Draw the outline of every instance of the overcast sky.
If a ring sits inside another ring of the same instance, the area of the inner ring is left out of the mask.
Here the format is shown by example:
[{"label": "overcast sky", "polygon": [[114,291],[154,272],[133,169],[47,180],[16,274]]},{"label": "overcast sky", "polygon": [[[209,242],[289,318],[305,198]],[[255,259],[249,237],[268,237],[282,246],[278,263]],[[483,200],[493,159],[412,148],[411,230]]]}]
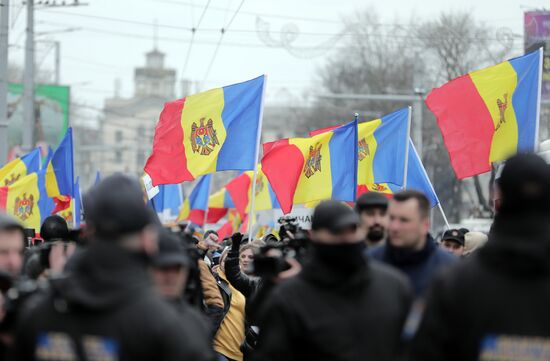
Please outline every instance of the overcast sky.
[{"label": "overcast sky", "polygon": [[[411,19],[436,17],[441,11],[468,11],[474,14],[475,18],[492,26],[506,27],[522,37],[523,11],[550,5],[547,0],[386,0],[377,2],[360,0],[245,0],[237,13],[242,0],[87,0],[89,5],[76,8],[57,8],[37,11],[35,17],[35,29],[38,33],[80,28],[71,32],[42,35],[36,39],[61,41],[61,83],[71,85],[73,100],[100,108],[105,98],[113,96],[115,78],[121,78],[123,96],[132,96],[134,67],[144,65],[144,54],[153,48],[154,21],[158,22],[158,48],[167,54],[166,66],[177,69],[177,79],[185,78],[201,82],[205,80],[204,87],[209,88],[226,85],[251,78],[263,73],[268,74],[268,102],[289,98],[289,94],[296,100],[314,85],[317,71],[331,54],[338,50],[338,44],[327,44],[333,36],[343,30],[342,19],[368,7],[376,8],[383,22],[389,23],[397,19],[407,24]],[[281,28],[291,23],[301,31],[294,43],[298,47],[307,49],[293,54],[282,48],[268,46],[260,38],[256,30],[258,16],[270,26],[272,41],[280,41]],[[16,47],[24,45],[25,13],[23,8],[10,32],[10,43],[17,45],[10,48],[10,62],[23,64],[23,49]],[[36,60],[43,69],[53,69],[53,50],[45,55],[48,45],[40,44]],[[192,35],[189,29],[198,25],[185,73],[182,74]],[[220,37],[221,27],[229,28],[223,37],[209,73],[207,71]],[[523,39],[515,39],[515,56],[520,54]],[[208,7],[199,26],[200,16],[208,2]],[[14,5],[21,1],[11,0]]]}]

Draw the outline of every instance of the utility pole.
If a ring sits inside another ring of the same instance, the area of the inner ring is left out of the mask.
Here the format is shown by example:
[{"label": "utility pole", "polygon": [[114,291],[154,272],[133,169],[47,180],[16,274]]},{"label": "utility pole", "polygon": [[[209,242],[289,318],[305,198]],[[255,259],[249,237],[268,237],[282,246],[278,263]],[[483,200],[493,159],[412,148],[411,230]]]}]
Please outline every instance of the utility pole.
[{"label": "utility pole", "polygon": [[22,147],[24,151],[29,152],[34,146],[35,111],[35,106],[34,101],[35,95],[34,72],[35,74],[34,53],[34,0],[27,0],[27,22],[26,35],[25,58],[25,65],[23,81],[24,88],[23,95],[23,127],[22,131],[23,135],[22,140]]},{"label": "utility pole", "polygon": [[58,85],[60,84],[60,43],[59,41],[55,41],[54,43],[55,49],[55,84]]},{"label": "utility pole", "polygon": [[1,0],[0,7],[0,167],[7,161],[8,147],[8,109],[7,105],[8,83],[8,59],[9,25],[9,0]]}]

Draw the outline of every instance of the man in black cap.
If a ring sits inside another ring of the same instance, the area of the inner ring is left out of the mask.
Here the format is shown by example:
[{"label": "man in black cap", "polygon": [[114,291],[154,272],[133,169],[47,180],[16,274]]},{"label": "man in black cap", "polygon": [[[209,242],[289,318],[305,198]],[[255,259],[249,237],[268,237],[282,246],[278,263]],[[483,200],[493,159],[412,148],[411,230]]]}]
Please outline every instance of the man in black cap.
[{"label": "man in black cap", "polygon": [[174,304],[179,308],[182,301],[184,308],[186,305],[183,296],[187,281],[191,261],[175,235],[171,234],[168,230],[162,229],[159,235],[159,244],[158,253],[153,257],[152,268],[153,280],[157,290],[162,297]]},{"label": "man in black cap", "polygon": [[384,243],[387,236],[387,228],[389,220],[387,213],[388,204],[389,202],[387,197],[379,193],[373,192],[368,192],[363,194],[357,199],[355,207],[356,212],[361,216],[362,225],[366,232],[366,242],[369,247],[379,245]]},{"label": "man in black cap", "polygon": [[121,361],[158,360],[212,360],[212,351],[207,339],[203,339],[170,305],[166,304],[153,289],[148,272],[149,259],[157,253],[157,228],[151,213],[144,203],[141,188],[137,180],[121,175],[115,175],[105,179],[86,195],[84,204],[87,217],[87,223],[92,235],[88,248],[75,254],[68,262],[67,267],[70,271],[65,276],[51,280],[51,291],[30,301],[22,314],[17,333],[15,360],[117,360]]},{"label": "man in black cap", "polygon": [[375,360],[379,361],[394,360],[398,357],[402,329],[411,301],[411,291],[404,277],[383,265],[368,261],[362,254],[365,247],[363,230],[360,226],[359,216],[348,206],[338,201],[325,201],[315,208],[312,220],[310,256],[299,275],[282,282],[273,291],[260,317],[259,348],[253,356],[258,360]]},{"label": "man in black cap", "polygon": [[18,221],[10,216],[0,212],[0,271],[4,272],[15,278],[19,277],[23,264],[23,255],[25,247],[25,238],[24,229]]},{"label": "man in black cap", "polygon": [[465,234],[467,231],[465,233],[463,229],[450,229],[445,231],[441,240],[441,246],[448,252],[453,254],[458,257],[462,257],[464,251],[465,239]]},{"label": "man in black cap", "polygon": [[180,313],[195,333],[204,339],[209,338],[209,331],[205,319],[194,309],[188,304],[184,297],[184,293],[189,275],[189,270],[192,261],[176,236],[166,229],[161,229],[159,236],[159,240],[158,253],[154,256],[151,269],[153,277],[153,281],[158,293]]},{"label": "man in black cap", "polygon": [[499,183],[501,194],[501,203],[486,245],[435,280],[427,302],[425,313],[412,348],[412,361],[531,360],[550,360],[550,313],[547,308],[550,303],[550,169],[543,159],[533,154],[520,154],[509,159],[505,164]]}]

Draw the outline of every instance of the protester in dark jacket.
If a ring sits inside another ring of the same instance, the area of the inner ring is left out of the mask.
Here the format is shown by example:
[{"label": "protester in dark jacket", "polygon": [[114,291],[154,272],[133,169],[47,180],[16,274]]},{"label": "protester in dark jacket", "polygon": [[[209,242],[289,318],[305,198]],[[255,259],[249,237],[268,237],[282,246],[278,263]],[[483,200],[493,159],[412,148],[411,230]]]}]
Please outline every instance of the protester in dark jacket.
[{"label": "protester in dark jacket", "polygon": [[428,298],[427,307],[412,349],[412,360],[419,361],[530,360],[548,360],[550,356],[550,313],[548,309],[550,302],[550,170],[542,159],[534,155],[518,155],[507,161],[500,179],[501,204],[486,245],[463,262],[450,269],[435,282]]},{"label": "protester in dark jacket", "polygon": [[299,360],[304,361],[371,360],[384,361],[397,359],[400,348],[400,336],[412,298],[411,291],[405,278],[382,264],[367,260],[363,255],[365,234],[359,226],[360,222],[358,215],[344,203],[328,201],[320,204],[314,211],[312,222],[312,244],[311,257],[299,275],[283,282],[273,290],[260,323],[259,348],[254,356],[256,360],[285,361]]},{"label": "protester in dark jacket", "polygon": [[184,293],[191,264],[191,260],[180,243],[177,237],[167,230],[162,229],[159,236],[159,249],[157,255],[154,256],[151,269],[154,283],[158,293],[182,315],[192,328],[197,335],[204,339],[212,337],[213,333],[207,325],[205,316],[201,315],[199,312],[189,305],[184,296]]},{"label": "protester in dark jacket", "polygon": [[16,360],[115,360],[124,361],[155,360],[212,360],[213,355],[207,340],[200,337],[173,308],[164,302],[153,290],[147,272],[147,259],[156,252],[157,245],[156,226],[151,225],[151,214],[144,205],[142,192],[138,182],[121,175],[115,175],[104,180],[90,191],[84,202],[88,227],[94,235],[89,248],[74,255],[66,266],[71,271],[68,275],[51,281],[51,291],[45,295],[31,300],[22,314],[18,329],[16,343]]},{"label": "protester in dark jacket", "polygon": [[429,201],[423,193],[411,190],[396,193],[388,206],[389,220],[389,238],[385,245],[372,249],[369,253],[370,257],[395,267],[407,275],[413,287],[417,297],[422,296],[436,273],[456,261],[456,257],[438,248],[435,242],[429,233],[430,224],[429,210]]},{"label": "protester in dark jacket", "polygon": [[[253,244],[250,243],[242,247],[241,246],[243,235],[240,233],[236,233],[231,237],[232,245],[225,261],[225,274],[231,285],[241,292],[248,300],[258,288],[261,280],[257,277],[251,277],[244,273],[245,270],[252,260],[255,248]],[[247,246],[246,250],[242,248]]]}]

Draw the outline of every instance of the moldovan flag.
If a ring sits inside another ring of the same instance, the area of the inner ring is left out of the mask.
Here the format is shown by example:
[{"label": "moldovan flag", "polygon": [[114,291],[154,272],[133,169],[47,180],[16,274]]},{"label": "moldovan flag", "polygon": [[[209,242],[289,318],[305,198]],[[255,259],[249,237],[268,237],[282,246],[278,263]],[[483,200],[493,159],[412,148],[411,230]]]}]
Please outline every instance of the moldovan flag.
[{"label": "moldovan flag", "polygon": [[67,133],[55,151],[52,158],[48,164],[46,170],[46,188],[49,197],[68,196],[74,196],[74,176],[73,149],[72,128],[68,128]]},{"label": "moldovan flag", "polygon": [[212,224],[216,223],[227,214],[229,209],[235,208],[234,203],[229,193],[225,187],[224,187],[218,191],[210,196],[208,201],[208,205],[207,224]]},{"label": "moldovan flag", "polygon": [[[431,183],[420,158],[414,146],[413,142],[409,138],[409,143],[407,184],[406,188],[416,190],[424,193],[430,202],[432,209],[440,202]],[[363,185],[358,186],[358,196],[366,192],[377,192],[383,194],[389,198],[393,197],[393,194],[401,191],[403,187],[390,183],[373,183],[375,184]]]},{"label": "moldovan flag", "polygon": [[269,181],[284,214],[289,213],[292,209],[293,204],[301,204],[316,200],[331,199],[346,201],[355,201],[357,186],[357,120],[327,132],[308,138],[292,138],[264,144],[264,155],[261,162],[263,171]]},{"label": "moldovan flag", "polygon": [[36,172],[40,169],[40,150],[41,149],[37,148],[29,153],[19,158],[17,158],[6,164],[0,169],[0,186],[8,186],[14,183],[23,177],[29,174]]},{"label": "moldovan flag", "polygon": [[260,120],[265,76],[234,85],[214,89],[165,104],[156,128],[153,145],[153,151],[145,166],[145,172],[151,177],[153,186],[170,183],[174,184],[193,180],[201,175],[227,170],[249,170],[254,168],[255,158],[255,149],[260,129]]},{"label": "moldovan flag", "polygon": [[[234,202],[236,208],[242,218],[251,211],[252,190],[253,178],[253,171],[246,171],[229,182],[225,187],[230,194]],[[256,180],[254,203],[254,207],[255,211],[271,210],[269,209],[280,208],[275,194],[267,178],[263,172],[261,165],[258,165]]]},{"label": "moldovan flag", "polygon": [[457,178],[461,179],[490,171],[492,162],[502,161],[518,152],[534,152],[538,139],[538,132],[542,55],[542,50],[509,60],[488,68],[472,72],[450,81],[439,88],[433,89],[426,99],[426,104],[436,117]]},{"label": "moldovan flag", "polygon": [[208,202],[210,186],[212,175],[208,174],[203,176],[197,183],[193,189],[189,197],[183,203],[178,220],[188,220],[197,225],[203,226],[205,221],[206,211],[208,207]]},{"label": "moldovan flag", "polygon": [[13,184],[9,186],[0,187],[0,209],[20,220],[26,228],[33,228],[38,233],[43,220],[52,213],[53,205],[53,201],[47,197],[45,186],[45,171],[43,170],[23,177]]},{"label": "moldovan flag", "polygon": [[164,185],[159,185],[159,193],[154,196],[152,200],[152,205],[159,217],[163,223],[167,223],[170,221],[174,221],[178,216],[183,201],[182,198],[181,189],[179,184],[168,184]]},{"label": "moldovan flag", "polygon": [[[408,137],[407,133],[410,116],[410,109],[407,107],[384,116],[382,118],[358,124],[358,142],[357,151],[358,155],[357,180],[359,191],[371,185],[385,183],[392,183],[396,185],[402,185],[404,178],[405,157]],[[336,128],[339,126],[321,129],[310,132],[310,137]]]}]

